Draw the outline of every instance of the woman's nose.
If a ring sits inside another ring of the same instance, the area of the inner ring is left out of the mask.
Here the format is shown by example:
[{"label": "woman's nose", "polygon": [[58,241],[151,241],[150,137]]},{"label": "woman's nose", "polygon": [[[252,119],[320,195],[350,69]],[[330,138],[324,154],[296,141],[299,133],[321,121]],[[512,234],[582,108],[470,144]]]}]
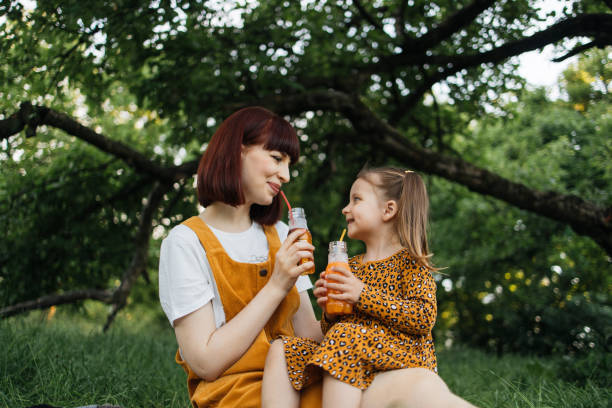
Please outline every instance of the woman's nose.
[{"label": "woman's nose", "polygon": [[285,163],[284,163],[280,166],[279,173],[279,178],[282,183],[286,183],[289,182],[290,178],[289,165]]}]

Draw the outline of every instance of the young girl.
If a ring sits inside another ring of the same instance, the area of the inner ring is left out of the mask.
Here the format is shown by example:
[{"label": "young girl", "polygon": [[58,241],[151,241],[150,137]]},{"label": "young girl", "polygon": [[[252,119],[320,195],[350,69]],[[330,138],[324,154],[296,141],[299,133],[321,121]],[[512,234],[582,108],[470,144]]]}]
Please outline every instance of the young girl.
[{"label": "young girl", "polygon": [[[325,280],[325,273],[314,285],[318,304],[324,309],[327,298],[347,301],[353,305],[354,314],[342,316],[333,322],[325,315],[321,323],[325,336],[320,344],[308,339],[288,337],[272,345],[266,363],[262,392],[264,406],[295,406],[299,400],[298,390],[310,384],[323,374],[323,407],[384,406],[381,399],[371,398],[364,392],[380,372],[404,369],[413,370],[405,379],[414,373],[426,381],[405,381],[399,391],[383,386],[407,406],[439,406],[470,407],[471,405],[452,394],[441,380],[434,379],[437,368],[432,332],[436,317],[436,285],[431,272],[436,270],[431,263],[426,234],[428,213],[428,198],[424,183],[416,173],[392,168],[362,169],[351,188],[349,204],[341,211],[346,217],[349,238],[362,240],[366,245],[366,252],[349,260],[350,270],[335,268],[334,282]],[[328,289],[338,290],[339,294],[327,294]],[[379,393],[378,398],[390,398]],[[267,395],[274,393],[275,401]]]}]

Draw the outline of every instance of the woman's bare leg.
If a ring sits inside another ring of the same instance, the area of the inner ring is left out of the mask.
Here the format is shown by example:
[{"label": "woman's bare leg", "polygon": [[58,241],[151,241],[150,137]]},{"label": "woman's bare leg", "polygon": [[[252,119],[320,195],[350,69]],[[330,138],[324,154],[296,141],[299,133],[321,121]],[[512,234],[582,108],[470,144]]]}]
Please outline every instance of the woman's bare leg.
[{"label": "woman's bare leg", "polygon": [[441,378],[429,370],[422,368],[410,368],[408,369],[394,370],[377,374],[371,385],[363,394],[361,408],[383,408],[389,406],[401,408],[475,408],[473,405],[453,394]]},{"label": "woman's bare leg", "polygon": [[264,370],[262,385],[262,408],[295,408],[299,407],[300,393],[292,387],[288,374],[284,351],[284,346],[282,340],[275,340],[271,345],[267,355]]},{"label": "woman's bare leg", "polygon": [[327,373],[325,373],[323,379],[322,408],[359,408],[361,399],[363,392],[359,389],[336,379]]}]

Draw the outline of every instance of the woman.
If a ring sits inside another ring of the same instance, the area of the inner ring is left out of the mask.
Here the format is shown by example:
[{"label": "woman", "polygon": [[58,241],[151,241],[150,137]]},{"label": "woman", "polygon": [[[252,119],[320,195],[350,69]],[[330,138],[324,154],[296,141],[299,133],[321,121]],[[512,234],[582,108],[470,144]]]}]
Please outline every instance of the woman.
[{"label": "woman", "polygon": [[[175,359],[188,373],[188,386],[191,402],[198,407],[259,407],[262,374],[266,355],[270,342],[281,335],[298,335],[321,341],[321,331],[307,294],[312,285],[307,277],[300,274],[313,267],[313,245],[296,239],[303,231],[299,230],[287,235],[288,226],[280,222],[281,203],[278,196],[281,186],[290,180],[289,165],[298,161],[299,144],[295,131],[288,122],[263,108],[251,107],[238,111],[225,120],[214,135],[200,162],[197,178],[198,199],[205,211],[174,228],[161,246],[159,283],[161,305],[174,328],[179,348]],[[300,258],[310,258],[310,262],[297,266]],[[314,389],[314,401],[319,398]]]},{"label": "woman", "polygon": [[[290,180],[289,165],[298,161],[299,144],[295,131],[286,120],[261,107],[249,107],[234,113],[223,122],[213,136],[198,168],[197,183],[198,200],[206,211],[173,228],[161,246],[159,273],[159,288],[161,305],[175,331],[178,345],[176,360],[186,371],[190,399],[194,407],[247,408],[260,406],[263,369],[270,342],[282,335],[306,337],[321,342],[322,333],[306,291],[313,286],[309,279],[301,274],[313,267],[313,246],[297,239],[304,231],[297,230],[287,235],[288,226],[280,222],[281,203],[278,196],[281,186]],[[377,375],[363,397],[363,407],[380,407],[399,400],[413,407],[427,399],[426,395],[452,395],[438,376],[423,369],[406,369]],[[320,383],[301,391],[301,407],[321,407]],[[298,267],[298,260],[309,257],[310,261]]]}]

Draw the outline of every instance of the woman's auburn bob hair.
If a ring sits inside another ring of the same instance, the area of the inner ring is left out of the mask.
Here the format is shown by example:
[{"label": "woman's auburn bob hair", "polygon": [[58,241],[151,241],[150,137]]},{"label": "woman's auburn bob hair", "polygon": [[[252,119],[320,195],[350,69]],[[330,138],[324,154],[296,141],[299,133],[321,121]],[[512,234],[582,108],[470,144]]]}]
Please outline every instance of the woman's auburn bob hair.
[{"label": "woman's auburn bob hair", "polygon": [[[241,156],[242,146],[248,146],[260,144],[267,150],[276,151],[287,154],[290,158],[291,165],[298,161],[299,155],[299,142],[295,130],[288,121],[263,107],[246,107],[234,113],[224,120],[214,134],[200,160],[197,175],[197,193],[199,203],[205,207],[216,201],[235,206],[244,204],[244,199],[241,176],[242,164]],[[268,206],[253,204],[250,210],[251,219],[263,225],[272,225],[280,219],[282,205],[278,194]]]}]

